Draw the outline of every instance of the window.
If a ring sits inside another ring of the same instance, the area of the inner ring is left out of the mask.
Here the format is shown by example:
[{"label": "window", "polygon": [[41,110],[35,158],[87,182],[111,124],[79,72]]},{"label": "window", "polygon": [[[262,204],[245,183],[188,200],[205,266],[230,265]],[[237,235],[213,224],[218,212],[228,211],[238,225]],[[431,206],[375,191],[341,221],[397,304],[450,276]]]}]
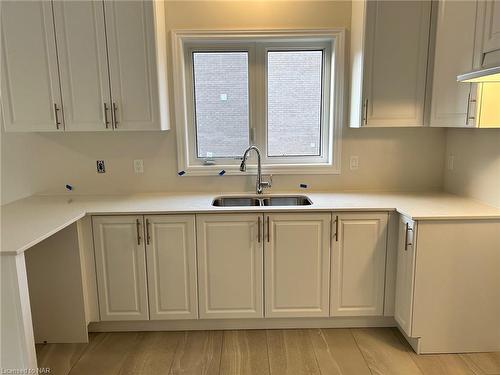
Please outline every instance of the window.
[{"label": "window", "polygon": [[[179,149],[179,169],[186,171],[188,175],[213,175],[223,169],[229,174],[240,173],[238,168],[241,156],[249,145],[254,144],[261,150],[264,173],[339,173],[340,133],[342,119],[343,57],[343,31],[339,30],[313,32],[239,32],[235,33],[178,31],[173,33],[174,49],[174,67],[177,133]],[[254,173],[251,167],[255,160],[249,160],[249,173]]]},{"label": "window", "polygon": [[319,156],[321,152],[321,125],[322,89],[323,50],[317,51],[268,51],[267,66],[267,142],[268,157],[286,156]]},{"label": "window", "polygon": [[233,158],[241,155],[249,144],[249,115],[248,92],[248,52],[193,52],[192,56],[193,62],[193,81],[197,150],[197,158]]}]

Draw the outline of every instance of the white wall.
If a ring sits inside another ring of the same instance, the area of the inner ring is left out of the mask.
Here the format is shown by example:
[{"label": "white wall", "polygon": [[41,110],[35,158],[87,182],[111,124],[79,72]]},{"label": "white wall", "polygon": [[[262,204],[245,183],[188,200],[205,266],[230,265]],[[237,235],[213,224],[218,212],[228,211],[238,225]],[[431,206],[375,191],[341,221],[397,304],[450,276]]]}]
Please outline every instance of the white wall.
[{"label": "white wall", "polygon": [[[2,204],[36,193],[55,193],[64,192],[64,184],[69,183],[75,186],[75,193],[118,193],[164,191],[230,191],[253,190],[254,178],[241,176],[209,177],[177,177],[175,125],[172,120],[173,129],[165,133],[156,132],[150,133],[20,134],[2,134]],[[342,175],[290,176],[274,176],[273,190],[298,190],[299,183],[306,183],[314,190],[362,189],[379,190],[434,190],[442,188],[443,166],[445,147],[445,131],[440,129],[343,129],[342,153]],[[172,29],[305,28],[350,27],[351,3],[338,1],[319,2],[311,1],[284,2],[280,1],[237,1],[233,2],[205,1],[166,2],[167,28]],[[143,159],[145,171],[142,175],[133,174],[133,159]],[[348,170],[350,154],[359,156],[360,168],[355,171]],[[106,161],[107,174],[95,173],[95,162],[98,158]]]},{"label": "white wall", "polygon": [[454,193],[468,196],[486,203],[500,208],[500,129],[449,129],[447,133],[447,155],[453,155],[453,170],[446,169],[444,182],[445,190]]},{"label": "white wall", "polygon": [[[40,192],[63,193],[66,182],[75,185],[75,194],[90,193],[116,193],[162,191],[230,191],[253,190],[254,177],[235,176],[193,177],[177,177],[176,144],[173,132],[163,133],[156,133],[84,134],[3,134],[2,203]],[[363,189],[380,190],[424,190],[441,188],[444,152],[444,134],[441,130],[429,129],[361,129],[345,131],[342,144],[342,175],[291,176],[274,176],[273,190],[297,190],[300,183],[305,183],[315,190]],[[133,159],[144,159],[144,174],[136,175],[133,170]],[[360,168],[355,171],[349,171],[349,155],[359,155]],[[94,162],[99,159],[106,160],[107,173],[97,175]]]}]

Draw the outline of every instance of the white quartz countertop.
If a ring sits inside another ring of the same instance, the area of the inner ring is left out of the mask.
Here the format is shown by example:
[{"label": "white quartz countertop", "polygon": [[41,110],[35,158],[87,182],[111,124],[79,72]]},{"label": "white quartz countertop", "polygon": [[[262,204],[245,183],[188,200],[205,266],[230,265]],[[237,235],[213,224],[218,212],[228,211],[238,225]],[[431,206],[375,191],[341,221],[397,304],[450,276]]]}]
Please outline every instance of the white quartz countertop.
[{"label": "white quartz countertop", "polygon": [[[86,215],[123,214],[198,213],[244,212],[278,212],[339,211],[396,211],[415,220],[500,219],[500,209],[492,207],[471,199],[444,193],[378,193],[356,192],[314,193],[301,192],[290,195],[306,195],[313,201],[311,206],[276,207],[214,207],[210,204],[214,198],[221,195],[249,195],[220,193],[165,194],[101,195],[87,195],[33,196],[1,206],[1,245],[0,254],[5,255],[19,254]],[[288,195],[274,192],[271,195]]]}]

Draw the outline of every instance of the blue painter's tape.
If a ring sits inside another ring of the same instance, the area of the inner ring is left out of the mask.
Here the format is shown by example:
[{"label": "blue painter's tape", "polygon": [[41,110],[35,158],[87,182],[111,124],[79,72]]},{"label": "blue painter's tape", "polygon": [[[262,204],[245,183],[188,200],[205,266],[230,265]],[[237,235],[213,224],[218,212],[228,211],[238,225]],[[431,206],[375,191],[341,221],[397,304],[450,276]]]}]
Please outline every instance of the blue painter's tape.
[{"label": "blue painter's tape", "polygon": [[220,175],[218,176],[222,176],[227,172],[225,170],[221,170],[218,174]]},{"label": "blue painter's tape", "polygon": [[180,176],[182,176],[187,172],[183,171],[179,171],[178,174]]},{"label": "blue painter's tape", "polygon": [[300,184],[299,187],[302,188],[306,189],[308,186],[307,184]]},{"label": "blue painter's tape", "polygon": [[65,187],[68,191],[72,191],[73,189],[72,185],[66,184]]}]

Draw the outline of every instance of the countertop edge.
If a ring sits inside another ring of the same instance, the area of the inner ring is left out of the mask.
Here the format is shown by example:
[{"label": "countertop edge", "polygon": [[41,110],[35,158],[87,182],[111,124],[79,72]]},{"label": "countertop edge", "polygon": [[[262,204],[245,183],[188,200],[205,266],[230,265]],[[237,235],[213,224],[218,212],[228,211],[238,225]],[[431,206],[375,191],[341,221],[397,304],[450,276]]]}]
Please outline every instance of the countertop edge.
[{"label": "countertop edge", "polygon": [[[359,193],[359,202],[355,194],[346,192],[318,193],[310,192],[310,196],[317,195],[318,203],[313,202],[312,206],[250,207],[211,207],[211,198],[215,194],[194,194],[191,198],[189,194],[175,195],[157,195],[158,199],[163,200],[163,208],[155,209],[150,200],[155,198],[155,195],[144,195],[144,202],[141,202],[141,196],[132,197],[135,201],[126,196],[120,201],[121,197],[87,196],[78,202],[69,213],[54,222],[54,226],[47,225],[47,228],[41,228],[20,240],[10,240],[10,250],[0,250],[0,256],[19,255],[35,245],[86,216],[120,215],[200,214],[267,213],[345,212],[395,212],[416,221],[494,220],[500,220],[500,210],[496,213],[497,208],[478,202],[476,207],[468,208],[470,213],[458,214],[456,208],[448,215],[444,214],[447,203],[452,207],[456,204],[452,194],[442,193],[425,195],[394,193],[393,198],[389,192],[385,194],[371,193]],[[47,200],[42,196],[27,197],[19,207],[23,209],[30,208],[30,204],[36,205],[41,204],[44,209],[41,216],[49,214],[50,207],[64,202],[63,196],[46,196]],[[15,228],[30,214],[22,212],[18,215],[9,215],[13,221],[12,225],[5,227],[2,222],[2,230]],[[421,210],[413,207],[419,207],[419,199],[424,200],[429,199],[431,203],[428,209],[429,214],[422,215],[425,208]],[[192,205],[185,208],[178,208],[185,204],[177,199],[192,199]],[[335,199],[335,194],[339,200],[346,198],[347,202],[337,201],[337,206],[327,199]],[[465,197],[455,196],[457,200],[461,199],[465,202],[474,200]],[[377,200],[374,205],[369,199],[380,200],[381,206],[377,207]],[[432,205],[436,199],[438,203],[435,211]],[[6,220],[2,209],[2,220]],[[164,203],[169,199],[174,203]],[[69,197],[69,203],[74,201]],[[325,194],[322,198],[319,194]],[[33,199],[32,203],[27,199]]]}]

